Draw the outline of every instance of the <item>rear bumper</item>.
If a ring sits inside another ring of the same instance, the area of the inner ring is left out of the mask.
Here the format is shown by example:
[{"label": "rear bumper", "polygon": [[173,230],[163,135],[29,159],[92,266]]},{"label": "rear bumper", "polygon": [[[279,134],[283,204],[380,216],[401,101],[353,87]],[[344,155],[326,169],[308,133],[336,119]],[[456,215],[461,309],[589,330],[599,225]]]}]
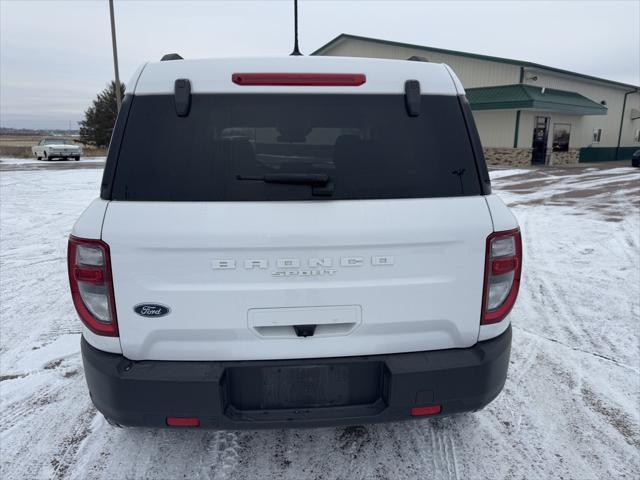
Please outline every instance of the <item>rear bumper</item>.
[{"label": "rear bumper", "polygon": [[324,359],[229,362],[131,361],[122,356],[100,351],[82,339],[82,352],[85,374],[92,400],[98,410],[120,425],[166,427],[166,417],[198,417],[202,428],[243,429],[348,425],[401,420],[411,418],[411,407],[440,405],[442,415],[478,410],[490,403],[503,388],[509,363],[511,340],[511,326],[503,334],[496,338],[478,343],[472,348],[398,354]]}]

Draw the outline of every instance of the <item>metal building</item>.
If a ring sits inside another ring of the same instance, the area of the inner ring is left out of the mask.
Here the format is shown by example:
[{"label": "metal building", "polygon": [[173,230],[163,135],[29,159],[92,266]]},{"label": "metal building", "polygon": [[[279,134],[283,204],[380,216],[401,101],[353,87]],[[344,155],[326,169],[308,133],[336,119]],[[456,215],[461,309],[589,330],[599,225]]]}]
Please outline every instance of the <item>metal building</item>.
[{"label": "metal building", "polygon": [[421,60],[448,64],[456,72],[464,86],[476,120],[488,162],[492,164],[522,165],[537,164],[555,165],[573,163],[629,159],[634,151],[640,148],[640,87],[529,62],[350,35],[341,34],[312,54],[321,55]]}]

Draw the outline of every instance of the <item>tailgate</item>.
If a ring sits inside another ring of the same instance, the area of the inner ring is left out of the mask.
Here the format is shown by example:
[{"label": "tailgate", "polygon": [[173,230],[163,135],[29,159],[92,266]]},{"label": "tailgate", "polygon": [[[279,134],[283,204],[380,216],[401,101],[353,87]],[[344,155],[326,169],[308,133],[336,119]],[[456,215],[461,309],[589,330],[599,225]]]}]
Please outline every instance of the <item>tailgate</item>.
[{"label": "tailgate", "polygon": [[[470,347],[478,338],[486,239],[493,227],[485,200],[481,195],[449,198],[299,202],[151,202],[111,201],[105,217],[102,238],[110,246],[120,339],[124,355],[132,360],[251,360],[349,356]],[[140,316],[141,305],[161,305],[163,315]]]}]

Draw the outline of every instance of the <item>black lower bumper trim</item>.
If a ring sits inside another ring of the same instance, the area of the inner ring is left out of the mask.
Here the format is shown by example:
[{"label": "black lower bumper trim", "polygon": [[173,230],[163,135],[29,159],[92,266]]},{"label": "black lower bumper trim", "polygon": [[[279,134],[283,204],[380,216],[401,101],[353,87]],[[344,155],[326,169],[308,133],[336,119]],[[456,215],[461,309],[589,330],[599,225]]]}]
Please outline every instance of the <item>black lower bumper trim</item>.
[{"label": "black lower bumper trim", "polygon": [[165,427],[167,417],[199,417],[201,427],[222,429],[304,427],[359,424],[409,419],[411,407],[440,405],[442,415],[478,410],[490,403],[503,388],[509,363],[511,340],[511,326],[502,335],[469,348],[410,353],[340,358],[266,361],[215,362],[185,361],[131,361],[123,356],[99,351],[82,339],[82,352],[85,374],[91,396],[96,408],[112,421],[121,425]]}]

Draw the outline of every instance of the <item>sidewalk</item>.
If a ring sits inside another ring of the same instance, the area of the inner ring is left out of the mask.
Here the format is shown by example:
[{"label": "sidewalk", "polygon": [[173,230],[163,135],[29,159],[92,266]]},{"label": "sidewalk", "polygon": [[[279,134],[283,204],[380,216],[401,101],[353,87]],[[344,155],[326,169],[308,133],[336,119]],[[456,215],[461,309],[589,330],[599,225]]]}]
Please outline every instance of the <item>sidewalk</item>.
[{"label": "sidewalk", "polygon": [[556,170],[579,169],[597,168],[598,169],[609,169],[627,167],[631,167],[631,160],[620,160],[618,161],[595,162],[587,163],[568,164],[558,165],[538,165],[516,166],[506,166],[497,165],[493,166],[489,165],[488,167],[490,171],[495,170],[511,170],[515,169],[536,170]]}]

